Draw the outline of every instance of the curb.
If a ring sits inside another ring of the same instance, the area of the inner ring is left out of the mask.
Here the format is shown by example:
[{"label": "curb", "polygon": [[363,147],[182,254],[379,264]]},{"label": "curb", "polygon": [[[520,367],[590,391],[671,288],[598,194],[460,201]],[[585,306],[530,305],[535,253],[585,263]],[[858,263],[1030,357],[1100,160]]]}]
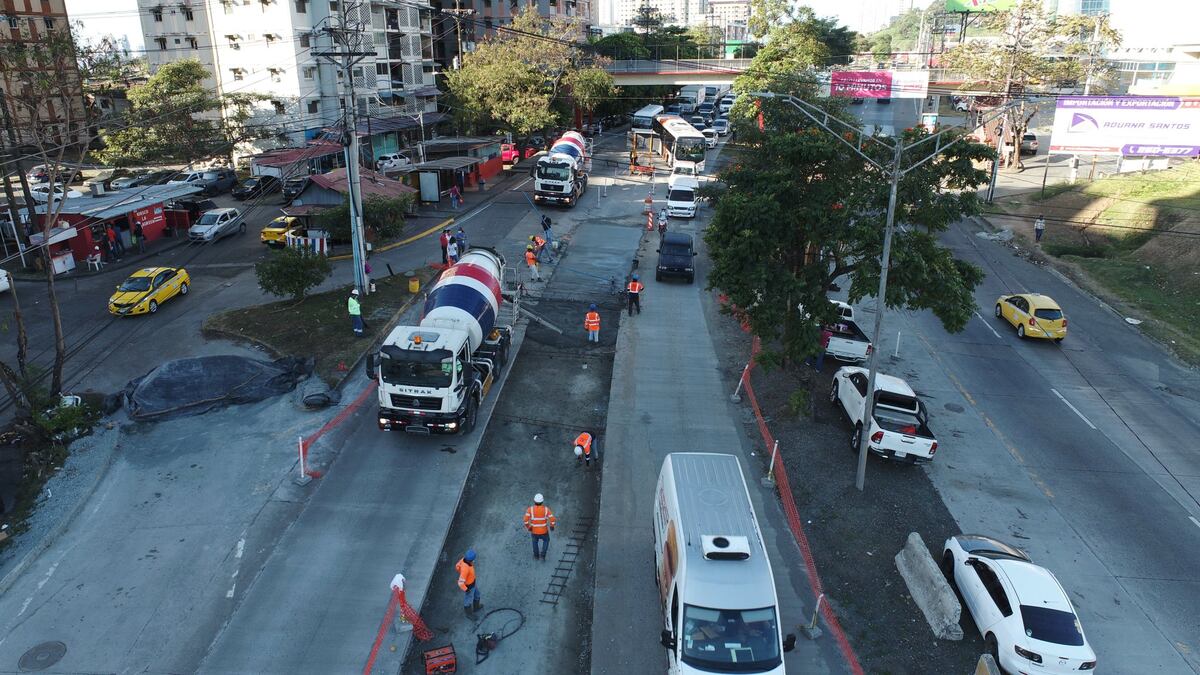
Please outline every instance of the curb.
[{"label": "curb", "polygon": [[[347,369],[340,379],[329,389],[341,393],[345,384],[353,375],[364,360],[366,355],[376,347],[374,340],[367,347]],[[399,308],[395,312],[392,317],[385,325],[382,334],[383,339],[397,325],[400,319],[424,293],[420,292],[411,297]]]},{"label": "curb", "polygon": [[60,538],[89,501],[113,464],[119,443],[119,425],[114,425],[113,431],[117,433],[118,439],[114,441],[105,458],[102,466],[96,473],[90,485],[86,488],[70,511],[43,536],[0,580],[0,594],[4,594],[36,559]]}]

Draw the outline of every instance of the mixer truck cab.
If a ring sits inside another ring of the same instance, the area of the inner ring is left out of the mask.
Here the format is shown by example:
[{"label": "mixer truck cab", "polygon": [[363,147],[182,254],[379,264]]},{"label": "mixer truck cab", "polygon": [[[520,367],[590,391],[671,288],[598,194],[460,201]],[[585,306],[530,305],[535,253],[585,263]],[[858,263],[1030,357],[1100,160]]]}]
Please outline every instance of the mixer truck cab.
[{"label": "mixer truck cab", "polygon": [[590,167],[590,142],[577,132],[569,131],[553,143],[549,151],[544,155],[538,157],[533,170],[534,180],[534,201],[538,203],[547,202],[564,204],[569,207],[575,205],[586,189]]},{"label": "mixer truck cab", "polygon": [[783,653],[794,649],[795,635],[783,636],[773,575],[738,458],[734,455],[710,453],[671,453],[663,460],[654,501],[655,572],[660,594],[663,622],[660,642],[668,651],[668,674],[675,675],[729,672],[784,675]]},{"label": "mixer truck cab", "polygon": [[501,293],[504,264],[499,254],[485,248],[472,248],[459,262],[444,271],[429,291],[419,326],[397,326],[389,334],[378,352],[367,359],[367,368],[378,382],[378,426],[383,431],[400,430],[415,433],[468,433],[474,429],[480,405],[491,389],[507,359],[512,327],[497,325],[497,317],[503,298]]}]

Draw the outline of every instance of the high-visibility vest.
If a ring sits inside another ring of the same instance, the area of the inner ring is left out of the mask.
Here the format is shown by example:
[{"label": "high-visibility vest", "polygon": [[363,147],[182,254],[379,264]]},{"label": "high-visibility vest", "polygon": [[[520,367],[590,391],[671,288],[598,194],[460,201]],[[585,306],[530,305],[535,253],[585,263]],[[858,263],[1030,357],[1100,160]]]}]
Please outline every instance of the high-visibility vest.
[{"label": "high-visibility vest", "polygon": [[590,452],[593,439],[592,434],[585,432],[579,435],[575,440],[574,445],[579,446],[583,448],[584,455],[590,456]]},{"label": "high-visibility vest", "polygon": [[600,326],[600,316],[598,312],[590,311],[585,315],[585,328],[590,331],[595,330],[599,330]]},{"label": "high-visibility vest", "polygon": [[534,251],[527,250],[525,254],[525,260],[528,265],[536,265],[538,260]]},{"label": "high-visibility vest", "polygon": [[474,568],[472,564],[466,562],[464,558],[459,560],[455,567],[459,574],[458,582],[458,586],[462,591],[466,591],[475,585],[476,578]]},{"label": "high-visibility vest", "polygon": [[544,505],[534,505],[527,508],[524,517],[524,523],[527,530],[534,534],[547,534],[549,529],[556,526],[556,518],[550,509]]},{"label": "high-visibility vest", "polygon": [[535,235],[533,237],[533,241],[535,248],[535,250],[540,249],[545,246],[546,240]]},{"label": "high-visibility vest", "polygon": [[360,303],[355,297],[351,296],[348,300],[347,306],[349,315],[352,316],[360,316],[361,312]]},{"label": "high-visibility vest", "polygon": [[628,292],[632,294],[638,294],[644,289],[644,285],[639,281],[634,280],[629,282],[628,287]]}]

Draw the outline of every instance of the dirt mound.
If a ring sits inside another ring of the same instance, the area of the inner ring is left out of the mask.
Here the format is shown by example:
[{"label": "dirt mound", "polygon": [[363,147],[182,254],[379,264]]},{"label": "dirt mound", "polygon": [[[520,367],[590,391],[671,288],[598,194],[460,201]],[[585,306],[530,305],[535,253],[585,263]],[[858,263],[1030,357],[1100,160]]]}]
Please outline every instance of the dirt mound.
[{"label": "dirt mound", "polygon": [[1133,255],[1138,260],[1171,277],[1174,283],[1183,288],[1191,290],[1200,290],[1200,213],[1195,217],[1188,217],[1173,225],[1166,231],[1178,234],[1158,234],[1134,251]]}]

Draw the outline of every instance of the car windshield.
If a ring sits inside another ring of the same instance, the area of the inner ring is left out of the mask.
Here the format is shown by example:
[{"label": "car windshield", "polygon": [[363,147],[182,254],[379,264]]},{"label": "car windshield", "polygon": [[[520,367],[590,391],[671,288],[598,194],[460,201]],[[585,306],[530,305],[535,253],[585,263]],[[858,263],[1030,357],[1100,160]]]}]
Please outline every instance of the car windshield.
[{"label": "car windshield", "polygon": [[211,213],[206,213],[200,217],[196,224],[198,226],[208,226],[216,224],[220,216],[219,214]]},{"label": "car windshield", "polygon": [[1026,635],[1033,639],[1056,644],[1074,646],[1082,646],[1084,642],[1084,637],[1077,618],[1073,613],[1044,607],[1021,605],[1020,608]]},{"label": "car windshield", "polygon": [[150,290],[152,278],[147,276],[140,276],[138,277],[130,277],[123,282],[119,288],[120,291],[129,292],[138,292]]},{"label": "car windshield", "polygon": [[1042,308],[1034,310],[1034,314],[1037,318],[1050,321],[1055,321],[1063,318],[1063,312],[1059,309]]},{"label": "car windshield", "polygon": [[682,165],[674,167],[673,173],[676,175],[694,176],[695,172],[694,167],[689,165]]},{"label": "car windshield", "polygon": [[448,350],[440,350],[447,356],[439,361],[414,361],[383,358],[381,365],[381,374],[384,382],[393,385],[403,385],[436,388],[449,387],[452,383],[453,358]]},{"label": "car windshield", "polygon": [[761,672],[778,666],[781,662],[775,607],[745,610],[723,610],[684,605],[681,635],[683,662],[693,667],[724,672]]},{"label": "car windshield", "polygon": [[566,181],[570,179],[570,169],[568,165],[564,164],[539,164],[537,168],[537,178],[559,181]]},{"label": "car windshield", "polygon": [[675,189],[670,191],[668,197],[668,201],[675,202],[694,202],[694,191],[686,189]]},{"label": "car windshield", "polygon": [[255,178],[244,180],[243,187],[249,188],[253,187],[259,183],[259,179]]}]

